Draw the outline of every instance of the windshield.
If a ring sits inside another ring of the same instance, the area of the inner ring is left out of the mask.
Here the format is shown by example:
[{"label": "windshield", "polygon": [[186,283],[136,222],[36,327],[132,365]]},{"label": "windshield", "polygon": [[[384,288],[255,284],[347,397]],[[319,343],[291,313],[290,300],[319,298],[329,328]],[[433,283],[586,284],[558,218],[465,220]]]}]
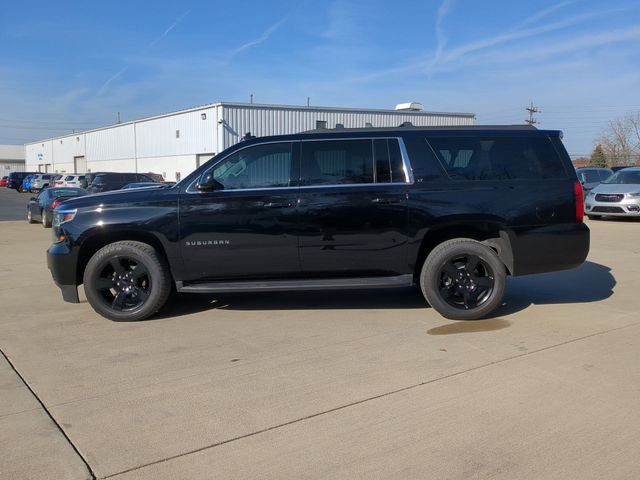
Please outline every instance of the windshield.
[{"label": "windshield", "polygon": [[628,170],[620,170],[607,179],[602,183],[606,184],[640,184],[640,170]]}]

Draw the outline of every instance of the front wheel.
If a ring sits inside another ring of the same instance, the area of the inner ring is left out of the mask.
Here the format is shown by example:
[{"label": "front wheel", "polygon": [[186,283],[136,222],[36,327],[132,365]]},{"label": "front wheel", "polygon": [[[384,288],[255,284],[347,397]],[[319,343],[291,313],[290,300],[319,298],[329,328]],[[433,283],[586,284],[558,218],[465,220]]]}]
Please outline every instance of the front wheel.
[{"label": "front wheel", "polygon": [[135,321],[145,319],[157,312],[165,303],[171,290],[171,278],[168,266],[164,260],[154,248],[145,243],[133,241],[121,241],[107,245],[93,255],[86,266],[83,279],[85,293],[88,301],[98,314],[115,321]]},{"label": "front wheel", "polygon": [[477,241],[469,239],[455,239],[444,242],[436,247],[428,256],[423,265],[420,277],[420,283],[423,294],[431,306],[444,317],[457,320],[473,320],[485,317],[495,310],[501,303],[504,295],[506,280],[506,269],[494,250]]}]

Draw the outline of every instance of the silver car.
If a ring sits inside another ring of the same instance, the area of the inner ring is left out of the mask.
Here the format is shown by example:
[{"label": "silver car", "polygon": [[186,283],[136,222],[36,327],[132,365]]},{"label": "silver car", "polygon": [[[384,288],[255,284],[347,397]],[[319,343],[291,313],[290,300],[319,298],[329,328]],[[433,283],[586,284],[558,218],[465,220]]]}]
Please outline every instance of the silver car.
[{"label": "silver car", "polygon": [[622,170],[620,170],[589,192],[585,200],[585,212],[589,219],[598,219],[604,216],[615,216],[640,217],[640,167],[629,167]]}]

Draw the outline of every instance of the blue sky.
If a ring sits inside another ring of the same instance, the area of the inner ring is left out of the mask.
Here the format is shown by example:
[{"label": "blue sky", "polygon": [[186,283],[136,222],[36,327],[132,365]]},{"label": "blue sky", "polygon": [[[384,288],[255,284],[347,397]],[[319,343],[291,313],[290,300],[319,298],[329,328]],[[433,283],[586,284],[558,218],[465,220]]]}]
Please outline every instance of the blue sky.
[{"label": "blue sky", "polygon": [[544,1],[437,0],[431,1],[218,1],[146,2],[113,0],[108,2],[3,2],[0,17],[0,143],[20,143],[115,122],[118,110],[125,120],[222,100],[247,102],[252,92],[257,103],[305,104],[308,95],[314,105],[389,108],[402,101],[421,101],[427,110],[476,112],[478,123],[523,123],[526,105],[532,100],[541,110],[539,127],[563,129],[568,150],[573,154],[589,153],[597,136],[611,118],[640,110],[640,4],[637,0],[601,1],[584,0]]}]

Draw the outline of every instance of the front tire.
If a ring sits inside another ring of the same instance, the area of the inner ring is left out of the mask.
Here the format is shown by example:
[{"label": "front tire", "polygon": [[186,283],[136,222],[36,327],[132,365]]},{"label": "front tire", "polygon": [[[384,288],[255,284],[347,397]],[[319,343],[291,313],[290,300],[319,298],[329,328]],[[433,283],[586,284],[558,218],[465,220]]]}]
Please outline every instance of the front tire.
[{"label": "front tire", "polygon": [[444,317],[456,320],[475,320],[485,317],[491,313],[501,304],[504,294],[506,282],[506,269],[494,250],[477,241],[469,239],[453,239],[438,245],[428,256],[423,265],[420,277],[420,285],[423,294],[431,306]]},{"label": "front tire", "polygon": [[107,245],[93,255],[86,266],[83,278],[85,293],[88,301],[97,313],[111,320],[118,321],[136,321],[145,319],[154,314],[165,304],[171,290],[171,277],[167,264],[154,248],[147,244],[135,241],[121,241]]}]

